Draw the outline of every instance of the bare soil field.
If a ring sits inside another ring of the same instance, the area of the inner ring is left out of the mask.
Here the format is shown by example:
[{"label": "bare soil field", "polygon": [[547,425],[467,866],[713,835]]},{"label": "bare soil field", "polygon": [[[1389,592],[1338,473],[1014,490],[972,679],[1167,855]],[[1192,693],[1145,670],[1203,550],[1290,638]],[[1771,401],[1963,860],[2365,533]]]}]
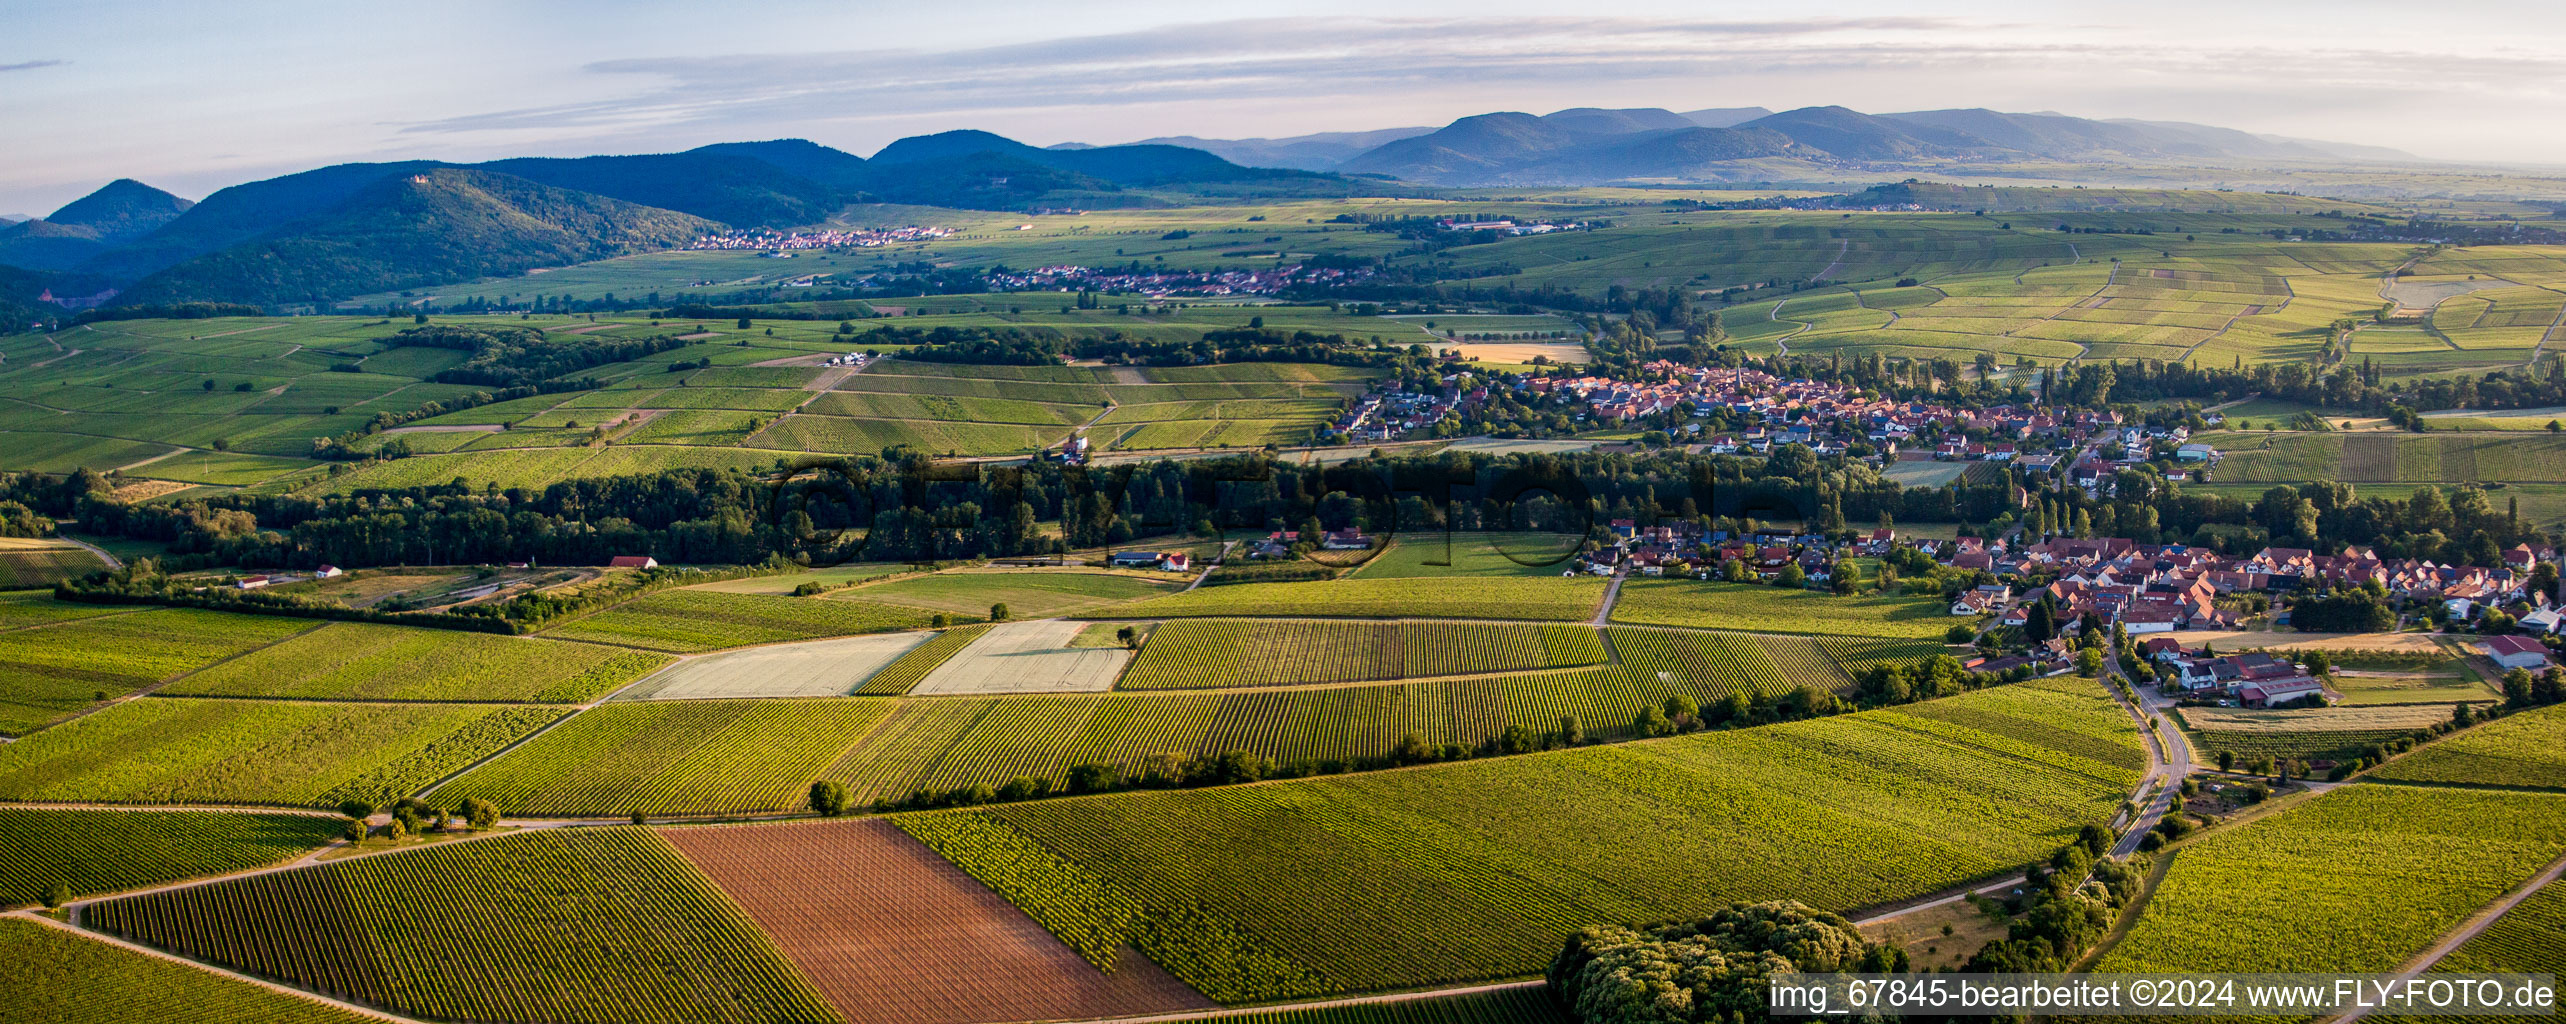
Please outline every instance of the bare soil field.
[{"label": "bare soil field", "polygon": [[2515,287],[2514,282],[2498,279],[2430,278],[2409,277],[2397,279],[2383,288],[2383,294],[2398,303],[2400,310],[2427,311],[2448,298],[2478,290]]},{"label": "bare soil field", "polygon": [[1102,692],[1110,689],[1133,654],[1126,649],[1071,646],[1086,623],[1065,620],[999,624],[941,665],[910,691],[912,695],[967,695],[1056,692]]},{"label": "bare soil field", "polygon": [[740,905],[851,1024],[966,1024],[970,1022],[1083,1019],[1209,1008],[1214,1005],[1137,953],[1125,949],[1113,974],[1102,973],[997,894],[881,819],[666,829],[661,834]]},{"label": "bare soil field", "polygon": [[1503,363],[1530,363],[1535,356],[1544,356],[1554,363],[1584,363],[1593,358],[1582,344],[1553,342],[1547,343],[1525,342],[1457,342],[1447,346],[1457,349],[1467,360]]},{"label": "bare soil field", "polygon": [[659,700],[759,697],[837,696],[851,693],[881,669],[929,639],[932,634],[913,632],[771,645],[707,655],[682,661],[617,695],[617,700]]}]

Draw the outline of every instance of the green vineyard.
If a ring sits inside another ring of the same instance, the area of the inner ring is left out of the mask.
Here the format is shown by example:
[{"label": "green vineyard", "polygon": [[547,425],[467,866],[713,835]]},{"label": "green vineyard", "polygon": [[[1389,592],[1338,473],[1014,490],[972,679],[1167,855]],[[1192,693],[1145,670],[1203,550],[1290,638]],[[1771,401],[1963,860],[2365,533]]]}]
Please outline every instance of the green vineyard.
[{"label": "green vineyard", "polygon": [[174,695],[288,697],[317,699],[577,703],[597,698],[670,662],[666,656],[602,646],[361,623],[334,623],[189,676],[162,692]]},{"label": "green vineyard", "polygon": [[412,793],[507,746],[566,712],[556,707],[153,698],[129,701],[0,747],[0,800],[96,802],[130,804],[192,803],[328,807],[351,798],[382,804]]},{"label": "green vineyard", "polygon": [[1384,757],[1408,734],[1434,744],[1480,745],[1518,724],[1545,733],[1572,715],[1593,739],[1630,738],[1638,712],[1679,694],[1704,705],[1735,692],[1770,695],[1798,685],[1770,652],[1780,650],[1823,686],[1844,682],[1821,652],[1806,639],[1614,628],[1637,637],[1623,664],[1540,673],[1321,688],[882,699],[613,702],[588,711],[438,789],[441,798],[484,797],[515,813],[550,815],[697,815],[781,811],[800,807],[808,784],[819,777],[845,780],[859,802],[1003,783],[1024,775],[1064,781],[1070,768],[1092,762],[1134,768],[1152,755],[1251,752],[1282,763],[1337,770]]},{"label": "green vineyard", "polygon": [[1112,933],[1217,1001],[1263,1000],[1518,976],[1539,971],[1563,935],[1591,921],[1657,921],[1736,901],[1788,896],[1836,911],[1871,905],[1999,873],[2114,813],[2140,775],[2135,726],[2097,687],[2076,686],[1993,688],[1940,702],[1965,709],[1988,704],[2018,736],[1958,727],[1918,727],[1918,718],[1875,712],[1673,739],[1269,785],[1028,803],[900,817],[895,821],[1083,948],[1104,949]]},{"label": "green vineyard", "polygon": [[[1557,1003],[1546,988],[1538,985],[1451,996],[1428,996],[1387,1002],[1301,1009],[1284,1009],[1219,1017],[1220,1024],[1571,1024],[1572,1018]],[[1216,1018],[1202,1018],[1206,1023]]]},{"label": "green vineyard", "polygon": [[2499,720],[2429,744],[2370,773],[2377,778],[2401,781],[2566,789],[2566,704],[2517,713]]},{"label": "green vineyard", "polygon": [[1124,675],[1119,687],[1126,690],[1208,689],[1357,682],[1535,670],[1599,664],[1607,657],[1591,627],[1435,622],[1370,623],[1212,619],[1171,621],[1154,631]]},{"label": "green vineyard", "polygon": [[445,845],[109,901],[88,908],[83,923],[103,931],[334,995],[435,1019],[570,1024],[831,1022],[839,1017],[743,912],[655,834],[638,827],[546,831]]},{"label": "green vineyard", "polygon": [[919,628],[928,625],[930,612],[914,608],[849,601],[826,601],[702,590],[672,590],[648,595],[545,632],[548,638],[620,645],[677,653],[697,652],[745,645]]},{"label": "green vineyard", "polygon": [[801,807],[810,781],[828,776],[833,763],[891,709],[889,701],[866,699],[615,701],[590,710],[435,790],[437,800],[451,804],[476,796],[517,814],[612,816],[634,813],[702,815],[786,810]]},{"label": "green vineyard", "polygon": [[284,994],[167,959],[124,949],[33,920],[0,919],[0,1018],[15,1024],[126,1024],[143,1021],[195,1024],[365,1024],[375,1019],[309,999]]},{"label": "green vineyard", "polygon": [[2240,972],[2389,971],[2566,851],[2566,796],[2355,784],[2282,812],[2186,845],[2133,930],[2094,967],[2097,972],[2209,971]]},{"label": "green vineyard", "polygon": [[59,884],[73,898],[262,866],[287,860],[323,845],[338,836],[343,821],[329,816],[302,814],[159,811],[62,810],[0,807],[0,907],[35,904],[49,885]]}]

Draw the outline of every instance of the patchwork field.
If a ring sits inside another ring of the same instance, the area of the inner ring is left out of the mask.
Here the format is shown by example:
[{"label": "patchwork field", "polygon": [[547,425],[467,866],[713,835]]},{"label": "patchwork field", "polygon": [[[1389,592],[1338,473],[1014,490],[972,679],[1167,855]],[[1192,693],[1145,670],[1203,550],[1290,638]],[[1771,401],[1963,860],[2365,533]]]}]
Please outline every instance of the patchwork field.
[{"label": "patchwork field", "polygon": [[2115,765],[2043,743],[2041,721],[2084,722],[2072,745],[2130,724],[2097,689],[2023,686],[1951,698],[1960,707],[1999,691],[2038,709],[2028,740],[1953,725],[1950,739],[1906,726],[1912,717],[1862,714],[1753,730],[1282,784],[1030,803],[898,817],[893,820],[1093,958],[1125,942],[1204,994],[1225,1002],[1404,987],[1536,973],[1556,951],[1558,936],[1591,922],[1663,920],[1734,901],[1788,896],[1838,911],[1940,888],[2004,870],[2115,810],[2136,778],[2134,734],[2121,732]]},{"label": "patchwork field", "polygon": [[896,696],[906,694],[920,681],[992,627],[984,624],[955,627],[932,634],[931,638],[870,677],[856,693],[865,695]]},{"label": "patchwork field", "polygon": [[889,701],[763,699],[611,702],[583,713],[433,790],[437,800],[454,803],[473,797],[489,800],[512,815],[617,816],[633,813],[707,815],[782,811],[804,806],[810,782],[829,776],[833,764],[891,710]]},{"label": "patchwork field", "polygon": [[83,922],[103,931],[346,998],[432,1018],[575,1024],[647,1022],[804,1022],[836,1019],[825,1000],[742,911],[655,833],[639,827],[530,832],[345,861],[111,901],[88,908]]},{"label": "patchwork field", "polygon": [[2094,966],[2096,972],[2387,972],[2566,851],[2566,796],[2359,784],[2337,790],[2284,812],[2208,836],[2184,847],[2129,934]]},{"label": "patchwork field", "polygon": [[49,886],[59,884],[72,899],[263,866],[295,858],[338,837],[343,820],[323,815],[194,811],[68,810],[0,807],[0,908],[36,904]]},{"label": "patchwork field", "polygon": [[746,911],[851,1024],[969,1024],[989,1020],[1078,1019],[1209,1008],[1213,1005],[1143,958],[1130,957],[1111,973],[1101,971],[994,893],[887,822],[873,819],[812,824],[722,826],[663,830],[662,836]]},{"label": "patchwork field", "polygon": [[506,746],[564,713],[556,707],[147,698],[127,702],[0,747],[0,800],[153,804],[189,803],[326,807],[354,797],[385,805]]},{"label": "patchwork field", "polygon": [[1969,621],[1948,614],[1948,606],[1935,599],[1886,596],[1841,597],[1816,592],[1691,581],[1638,579],[1626,582],[1611,615],[1614,622],[1794,634],[1835,634],[1870,637],[1918,638],[1939,637],[1953,624]]},{"label": "patchwork field", "polygon": [[876,673],[930,641],[931,634],[906,633],[781,644],[713,654],[683,661],[616,695],[616,700],[664,700],[708,698],[841,696],[865,690]]},{"label": "patchwork field", "polygon": [[1111,689],[1133,654],[1121,648],[1074,647],[1071,643],[1085,626],[1069,619],[996,624],[942,662],[908,691],[917,695],[977,695],[1019,693],[1100,692]]},{"label": "patchwork field", "polygon": [[[312,621],[278,617],[237,615],[188,609],[156,609],[137,612],[70,617],[36,628],[0,632],[0,733],[22,734],[92,706],[315,628]],[[17,607],[38,617],[56,616],[64,610],[46,601]]]},{"label": "patchwork field", "polygon": [[[1145,758],[1168,752],[1215,755],[1241,750],[1288,764],[1334,769],[1378,761],[1411,733],[1427,743],[1478,746],[1516,724],[1543,733],[1573,715],[1593,739],[1628,738],[1639,710],[1678,695],[1706,705],[1736,693],[1772,697],[1804,684],[1833,689],[1849,682],[1836,657],[1810,637],[1761,637],[1614,627],[1624,663],[1593,668],[1424,682],[1248,690],[1037,694],[913,699],[618,701],[590,710],[438,789],[440,799],[483,796],[514,813],[575,816],[751,814],[799,808],[812,780],[842,779],[859,802],[1004,784],[1020,776],[1064,781],[1072,766],[1103,763],[1132,773]],[[884,676],[950,653],[929,651],[942,637],[882,671]],[[1119,649],[1084,648],[1079,653],[1119,655]]]}]

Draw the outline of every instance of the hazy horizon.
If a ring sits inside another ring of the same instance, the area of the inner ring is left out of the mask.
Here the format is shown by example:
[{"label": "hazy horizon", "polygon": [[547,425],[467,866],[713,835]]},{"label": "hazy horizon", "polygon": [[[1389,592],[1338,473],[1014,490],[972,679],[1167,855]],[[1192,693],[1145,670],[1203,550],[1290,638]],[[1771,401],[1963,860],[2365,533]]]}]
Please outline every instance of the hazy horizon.
[{"label": "hazy horizon", "polygon": [[[1116,143],[1161,136],[1248,138],[1428,125],[1499,110],[1843,105],[1868,112],[1965,107],[2201,123],[2252,132],[2401,149],[2438,162],[2516,167],[2566,164],[2566,139],[2547,131],[2566,75],[2566,13],[2546,7],[2460,2],[2425,11],[2388,3],[2109,6],[1978,0],[1927,12],[1860,0],[1811,5],[1632,3],[1603,18],[1559,17],[1557,5],[1506,3],[1305,4],[1290,18],[1238,3],[1131,3],[1090,11],[990,0],[933,7],[785,2],[737,19],[674,3],[450,4],[436,17],[269,1],[206,9],[152,0],[32,4],[0,51],[0,78],[15,100],[0,117],[20,145],[0,186],[0,212],[41,216],[117,177],[131,177],[195,200],[228,185],[333,163],[418,158],[453,160],[675,151],[712,142],[801,137],[865,156],[903,136],[977,127],[1035,144]],[[2504,44],[2489,47],[2437,27],[2485,17],[2502,19]]]}]

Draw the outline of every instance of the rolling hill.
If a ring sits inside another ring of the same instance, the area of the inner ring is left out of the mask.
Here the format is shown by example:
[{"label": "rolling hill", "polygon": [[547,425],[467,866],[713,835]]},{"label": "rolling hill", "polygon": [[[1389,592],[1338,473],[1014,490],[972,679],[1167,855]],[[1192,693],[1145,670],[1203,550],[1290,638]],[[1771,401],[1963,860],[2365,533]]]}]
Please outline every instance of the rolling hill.
[{"label": "rolling hill", "polygon": [[282,231],[186,260],[149,275],[118,297],[121,303],[160,303],[210,299],[271,305],[323,300],[367,291],[392,290],[605,258],[680,244],[720,226],[704,218],[553,186],[487,170],[439,167],[376,181],[357,190],[336,207]]},{"label": "rolling hill", "polygon": [[2011,113],[1975,108],[1868,114],[1837,105],[1772,112],[1760,107],[1711,108],[1679,113],[1653,108],[1573,108],[1539,116],[1514,111],[1475,115],[1434,130],[1392,129],[1378,145],[1328,161],[1361,134],[1232,141],[1187,138],[1161,140],[1235,157],[1280,156],[1300,167],[1385,176],[1439,185],[1574,185],[1639,180],[1753,180],[1791,173],[1815,176],[1900,170],[1951,162],[2058,161],[2109,165],[2254,161],[2417,162],[2421,158],[2383,147],[2291,139],[2194,124],[2077,118],[2055,113]]},{"label": "rolling hill", "polygon": [[43,218],[19,222],[0,229],[0,264],[39,270],[65,269],[175,220],[193,206],[192,202],[129,178],[116,180]]}]

